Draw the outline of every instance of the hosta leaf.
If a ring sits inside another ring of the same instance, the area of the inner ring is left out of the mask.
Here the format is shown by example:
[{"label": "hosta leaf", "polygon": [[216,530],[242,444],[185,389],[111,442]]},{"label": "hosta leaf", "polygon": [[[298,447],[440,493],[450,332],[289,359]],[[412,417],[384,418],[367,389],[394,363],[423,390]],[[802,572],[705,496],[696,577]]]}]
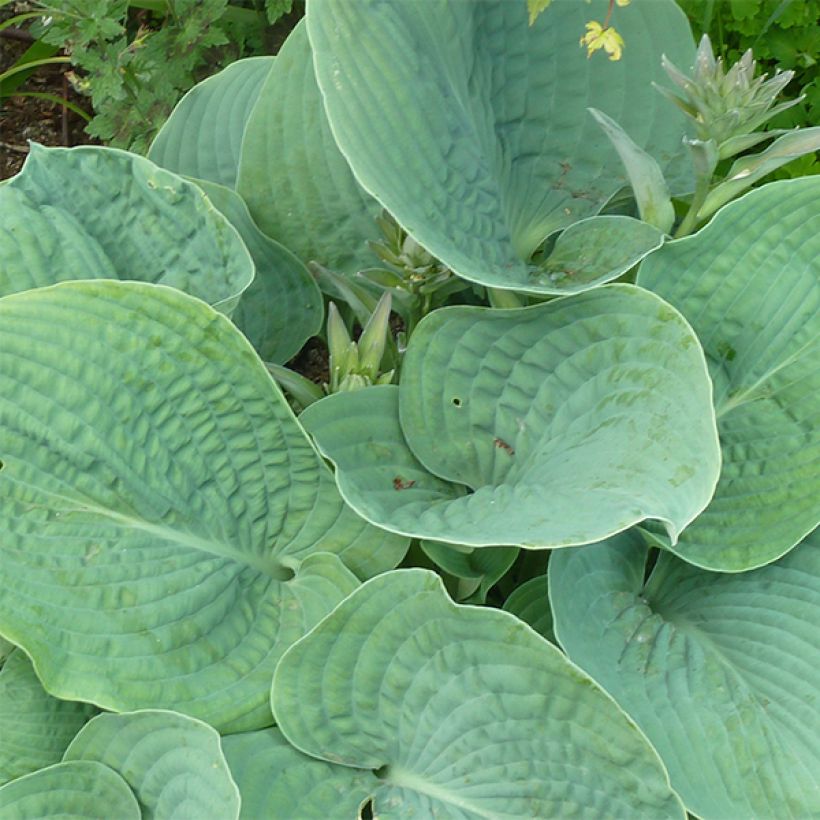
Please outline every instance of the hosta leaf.
[{"label": "hosta leaf", "polygon": [[458,579],[458,594],[456,599],[461,602],[467,600],[471,603],[484,603],[490,588],[509,570],[519,553],[518,549],[509,547],[491,547],[477,549],[424,540],[419,543],[422,550],[435,565]]},{"label": "hosta leaf", "polygon": [[530,579],[515,589],[505,601],[503,608],[531,626],[535,631],[552,642],[556,643],[553,628],[553,618],[548,596],[547,575],[542,575]]},{"label": "hosta leaf", "polygon": [[52,817],[64,820],[141,820],[139,804],[124,779],[106,765],[92,761],[74,761],[66,763],[59,763],[17,779],[0,788],[0,815],[5,820],[45,820]]},{"label": "hosta leaf", "polygon": [[254,275],[253,261],[238,234],[195,185],[134,154],[90,145],[73,149],[47,148],[34,144],[22,171],[0,190],[0,252],[4,261],[0,275],[0,296],[71,279],[112,278],[139,280],[169,285],[192,294],[229,314]]},{"label": "hosta leaf", "polygon": [[620,125],[602,112],[594,108],[588,110],[610,140],[618,153],[628,177],[641,219],[667,233],[671,230],[675,220],[675,213],[669,194],[668,186],[658,163],[652,156],[636,145]]},{"label": "hosta leaf", "polygon": [[366,241],[381,238],[376,219],[380,211],[380,205],[360,188],[336,144],[326,117],[314,73],[312,56],[304,24],[299,22],[286,40],[262,89],[245,131],[237,188],[248,204],[251,214],[264,232],[284,244],[304,261],[315,260],[330,268],[349,273],[374,265],[377,257],[367,248]]},{"label": "hosta leaf", "polygon": [[656,228],[644,222],[625,216],[599,216],[582,220],[572,225],[559,235],[552,251],[540,266],[542,271],[536,279],[543,285],[542,291],[559,295],[577,293],[613,280],[625,273],[645,257],[663,244],[663,233]]},{"label": "hosta leaf", "polygon": [[597,680],[637,722],[665,761],[673,786],[693,814],[705,818],[750,817],[806,818],[820,815],[820,681],[816,673],[820,665],[820,541],[815,535],[773,565],[742,574],[720,574],[701,570],[662,551],[648,581],[644,582],[648,550],[637,535],[630,532],[602,544],[554,554],[550,559],[549,580],[556,635],[569,656]]},{"label": "hosta leaf", "polygon": [[364,584],[283,657],[275,673],[272,700],[276,720],[285,737],[302,752],[328,761],[375,772],[381,782],[373,792],[374,817],[547,817],[602,813],[612,816],[683,817],[656,755],[623,712],[554,647],[506,612],[453,605],[436,573],[417,569],[387,573]]},{"label": "hosta leaf", "polygon": [[0,632],[29,653],[47,690],[59,697],[89,701],[116,711],[167,707],[205,720],[223,731],[257,729],[272,722],[265,692],[281,652],[316,622],[358,583],[335,554],[353,553],[370,574],[386,570],[398,561],[406,544],[369,527],[343,508],[331,476],[250,345],[226,318],[203,303],[172,289],[139,283],[94,281],[68,283],[4,297],[0,302],[0,425],[2,432],[0,486]]},{"label": "hosta leaf", "polygon": [[174,712],[155,710],[119,714],[102,714],[91,720],[72,741],[65,754],[65,761],[99,761],[115,771],[130,785],[140,805],[143,820],[156,820],[212,817],[221,820],[234,820],[239,816],[240,797],[222,752],[219,734],[207,724]]},{"label": "hosta leaf", "polygon": [[337,464],[337,481],[343,496],[365,519],[395,532],[468,546],[515,545],[533,548],[567,546],[596,541],[646,518],[661,519],[673,540],[710,500],[719,471],[719,452],[707,370],[697,339],[681,316],[656,296],[630,285],[612,285],[535,307],[508,311],[461,307],[438,310],[420,324],[411,339],[403,367],[401,385],[328,397],[306,409],[301,418],[323,452]]},{"label": "hosta leaf", "polygon": [[235,62],[196,85],[182,98],[158,133],[148,152],[149,159],[161,166],[182,175],[207,180],[231,188],[235,185],[244,130],[261,88],[274,62],[274,57],[253,57]]},{"label": "hosta leaf", "polygon": [[251,342],[264,360],[280,364],[286,362],[300,350],[309,337],[319,333],[324,315],[324,304],[318,286],[305,267],[290,251],[261,232],[252,220],[245,204],[235,192],[223,186],[202,180],[195,180],[211,201],[239,232],[254,261],[256,272],[254,280],[244,292],[231,318]]},{"label": "hosta leaf", "polygon": [[820,178],[806,178],[772,183],[754,191],[722,210],[697,234],[665,246],[641,266],[638,281],[677,307],[690,321],[703,344],[715,388],[715,400],[724,466],[713,502],[683,535],[674,550],[689,562],[710,569],[738,572],[767,563],[786,553],[817,525],[820,511],[820,421],[817,398],[820,393],[820,217]]},{"label": "hosta leaf", "polygon": [[272,728],[255,732],[232,735],[223,739],[223,749],[233,777],[239,788],[242,800],[240,820],[258,820],[262,818],[298,818],[302,820],[326,820],[330,817],[339,818],[354,818],[358,816],[360,807],[380,783],[371,772],[331,763],[305,755],[288,743],[278,729]]},{"label": "hosta leaf", "polygon": [[60,761],[66,747],[85,722],[97,711],[89,704],[59,700],[47,694],[37,677],[31,664],[22,651],[16,649],[8,658],[0,671],[0,784]]},{"label": "hosta leaf", "polygon": [[671,176],[674,191],[690,187],[681,181],[683,118],[652,89],[651,80],[662,80],[661,53],[690,65],[695,49],[685,16],[671,0],[636,0],[617,25],[629,46],[618,63],[589,61],[577,42],[592,11],[574,0],[558,0],[530,27],[519,3],[496,0],[479,3],[336,2],[332,0],[312,0],[306,18],[319,84],[335,139],[361,185],[385,206],[410,235],[459,275],[481,284],[534,292],[550,291],[539,270],[527,264],[531,254],[549,234],[596,214],[627,181],[619,157],[587,109],[594,106],[616,120],[640,148],[652,155]]}]

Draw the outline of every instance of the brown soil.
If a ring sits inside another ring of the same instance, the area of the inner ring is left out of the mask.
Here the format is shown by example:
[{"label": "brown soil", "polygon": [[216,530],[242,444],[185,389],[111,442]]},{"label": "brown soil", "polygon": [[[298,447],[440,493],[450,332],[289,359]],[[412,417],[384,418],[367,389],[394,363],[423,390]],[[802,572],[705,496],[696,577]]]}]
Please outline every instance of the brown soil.
[{"label": "brown soil", "polygon": [[[33,141],[51,146],[67,146],[95,142],[84,131],[85,122],[80,116],[59,104],[31,97],[13,96],[0,102],[0,179],[8,178],[19,171],[28,153],[28,142]],[[42,66],[20,87],[21,91],[48,93],[68,100],[90,113],[89,99],[76,95],[65,76],[70,65]],[[0,32],[0,72],[10,68],[30,45],[20,28]],[[26,4],[21,2],[0,8],[0,22],[26,9]]]}]

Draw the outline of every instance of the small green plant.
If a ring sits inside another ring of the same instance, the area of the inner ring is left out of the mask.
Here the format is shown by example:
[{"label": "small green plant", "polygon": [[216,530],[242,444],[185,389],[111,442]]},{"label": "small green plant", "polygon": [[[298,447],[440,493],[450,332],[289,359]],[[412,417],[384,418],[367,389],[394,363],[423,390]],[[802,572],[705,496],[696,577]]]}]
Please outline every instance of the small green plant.
[{"label": "small green plant", "polygon": [[[160,817],[181,813],[222,818],[381,817],[810,817],[820,814],[820,644],[820,431],[820,177],[751,184],[765,165],[810,148],[816,127],[781,134],[753,155],[784,78],[755,79],[750,57],[726,71],[671,0],[634,0],[620,22],[628,49],[594,73],[577,42],[578,27],[607,6],[555,1],[530,27],[518,2],[313,1],[277,57],[241,60],[195,87],[179,104],[144,157],[111,148],[33,149],[23,170],[0,190],[0,644],[0,816]],[[278,386],[295,351],[325,326],[331,359],[327,388],[292,381],[306,396],[298,417]],[[665,105],[652,85],[672,75],[677,105]],[[395,345],[393,307],[412,332]]]},{"label": "small green plant", "polygon": [[36,0],[32,31],[44,45],[64,50],[75,69],[71,81],[78,92],[90,97],[95,113],[86,131],[111,145],[144,153],[157,130],[182,95],[200,78],[204,67],[215,68],[264,48],[267,27],[291,8],[290,0],[268,0],[264,11],[257,11],[221,0],[158,0],[139,2],[124,0]]},{"label": "small green plant", "polygon": [[[681,0],[680,4],[688,15],[695,29],[708,34],[714,45],[716,53],[728,64],[736,63],[747,50],[752,49],[758,63],[765,72],[792,71],[794,76],[789,90],[793,96],[801,89],[803,97],[799,103],[776,117],[771,125],[776,128],[790,128],[816,125],[820,120],[820,77],[818,73],[818,55],[820,51],[820,29],[817,24],[820,13],[820,2],[816,0],[746,0],[742,2],[717,1],[705,3],[700,0]],[[809,157],[776,173],[786,177],[820,172],[820,164],[816,157]]]}]

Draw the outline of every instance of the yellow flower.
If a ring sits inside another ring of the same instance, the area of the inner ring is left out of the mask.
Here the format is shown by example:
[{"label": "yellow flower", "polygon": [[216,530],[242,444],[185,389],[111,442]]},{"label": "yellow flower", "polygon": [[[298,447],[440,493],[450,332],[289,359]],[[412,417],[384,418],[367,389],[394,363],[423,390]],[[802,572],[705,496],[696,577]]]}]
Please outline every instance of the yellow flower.
[{"label": "yellow flower", "polygon": [[616,4],[620,7],[624,7],[630,4],[630,0],[616,0]]},{"label": "yellow flower", "polygon": [[609,60],[617,61],[621,58],[624,42],[622,38],[614,28],[610,26],[605,28],[597,21],[589,21],[586,25],[587,32],[580,40],[579,45],[587,47],[589,58],[595,51],[603,48],[610,55]]}]

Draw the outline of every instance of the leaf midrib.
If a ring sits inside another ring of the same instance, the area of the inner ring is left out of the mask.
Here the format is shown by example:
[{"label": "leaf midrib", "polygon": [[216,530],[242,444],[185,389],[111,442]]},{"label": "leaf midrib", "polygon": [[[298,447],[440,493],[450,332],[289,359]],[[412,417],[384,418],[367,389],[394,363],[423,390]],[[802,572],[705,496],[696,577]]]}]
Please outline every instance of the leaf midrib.
[{"label": "leaf midrib", "polygon": [[127,529],[135,530],[151,535],[167,543],[224,558],[236,563],[246,565],[275,580],[280,581],[289,580],[294,573],[280,564],[272,552],[267,560],[262,556],[258,556],[248,552],[242,552],[223,541],[218,541],[166,525],[153,523],[142,518],[106,508],[89,500],[74,498],[33,486],[13,478],[14,483],[26,486],[34,490],[47,501],[46,508],[62,515],[74,513],[97,515]]}]

